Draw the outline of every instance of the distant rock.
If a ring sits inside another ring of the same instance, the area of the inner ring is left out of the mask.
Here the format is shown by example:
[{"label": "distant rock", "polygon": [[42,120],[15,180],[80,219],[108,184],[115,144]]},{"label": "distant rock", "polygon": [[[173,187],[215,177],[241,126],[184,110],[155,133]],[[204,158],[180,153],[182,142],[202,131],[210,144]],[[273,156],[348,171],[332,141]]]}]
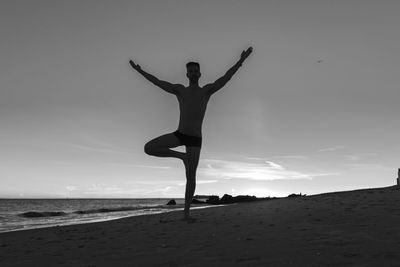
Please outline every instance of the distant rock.
[{"label": "distant rock", "polygon": [[176,205],[176,201],[173,199],[172,199],[165,205]]},{"label": "distant rock", "polygon": [[206,202],[205,201],[201,201],[195,198],[192,199],[192,204],[206,204]]},{"label": "distant rock", "polygon": [[20,214],[20,216],[28,218],[46,217],[63,216],[67,214],[64,212],[52,212],[54,211],[48,212],[41,212],[29,211],[31,212],[27,212]]},{"label": "distant rock", "polygon": [[209,196],[207,200],[206,199],[206,204],[218,205],[221,204],[231,204],[235,203],[248,202],[266,200],[268,200],[279,199],[275,197],[269,197],[257,198],[256,196],[242,195],[236,196],[234,197],[228,194],[224,194],[222,198],[220,200],[219,196]]}]

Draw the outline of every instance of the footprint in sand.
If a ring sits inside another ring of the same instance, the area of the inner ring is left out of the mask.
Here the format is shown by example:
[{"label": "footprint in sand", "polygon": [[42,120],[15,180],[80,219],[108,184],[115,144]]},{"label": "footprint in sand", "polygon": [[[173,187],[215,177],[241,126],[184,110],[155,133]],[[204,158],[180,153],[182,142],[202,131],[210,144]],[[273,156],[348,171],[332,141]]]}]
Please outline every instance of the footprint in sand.
[{"label": "footprint in sand", "polygon": [[247,257],[245,258],[240,258],[235,261],[238,263],[244,263],[244,262],[248,263],[256,261],[259,261],[260,258],[258,257]]},{"label": "footprint in sand", "polygon": [[346,257],[356,257],[361,255],[358,253],[344,253],[343,256]]}]

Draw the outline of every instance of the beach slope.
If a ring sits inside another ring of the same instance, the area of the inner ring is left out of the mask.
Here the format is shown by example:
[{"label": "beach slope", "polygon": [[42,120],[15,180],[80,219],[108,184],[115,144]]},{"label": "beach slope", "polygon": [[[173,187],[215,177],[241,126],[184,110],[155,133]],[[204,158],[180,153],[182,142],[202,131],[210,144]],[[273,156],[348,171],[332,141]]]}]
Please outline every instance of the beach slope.
[{"label": "beach slope", "polygon": [[399,266],[400,260],[400,191],[395,187],[382,188],[330,193],[312,196],[287,198],[265,201],[243,203],[221,207],[193,210],[193,215],[197,220],[191,223],[181,220],[181,212],[132,217],[113,221],[11,232],[0,234],[0,266]]}]

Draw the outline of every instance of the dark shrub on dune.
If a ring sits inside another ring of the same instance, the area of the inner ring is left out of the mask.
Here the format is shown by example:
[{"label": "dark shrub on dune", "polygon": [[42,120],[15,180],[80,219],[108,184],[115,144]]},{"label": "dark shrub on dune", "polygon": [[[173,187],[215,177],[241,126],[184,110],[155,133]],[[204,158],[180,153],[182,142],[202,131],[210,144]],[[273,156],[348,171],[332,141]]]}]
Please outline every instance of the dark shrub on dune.
[{"label": "dark shrub on dune", "polygon": [[295,193],[288,195],[288,198],[298,197],[302,197],[307,195],[306,194],[302,195],[301,193],[299,194],[293,194]]},{"label": "dark shrub on dune", "polygon": [[192,204],[206,204],[206,202],[205,201],[201,201],[195,198],[192,200]]},{"label": "dark shrub on dune", "polygon": [[234,203],[234,199],[231,195],[225,194],[224,194],[220,201],[220,204],[230,204]]},{"label": "dark shrub on dune", "polygon": [[242,202],[247,202],[259,200],[257,197],[253,196],[244,195],[240,195],[235,197],[234,198],[235,203]]},{"label": "dark shrub on dune", "polygon": [[216,205],[220,204],[219,201],[219,196],[216,196],[212,195],[214,196],[209,196],[209,197],[206,201],[207,204],[212,204]]}]

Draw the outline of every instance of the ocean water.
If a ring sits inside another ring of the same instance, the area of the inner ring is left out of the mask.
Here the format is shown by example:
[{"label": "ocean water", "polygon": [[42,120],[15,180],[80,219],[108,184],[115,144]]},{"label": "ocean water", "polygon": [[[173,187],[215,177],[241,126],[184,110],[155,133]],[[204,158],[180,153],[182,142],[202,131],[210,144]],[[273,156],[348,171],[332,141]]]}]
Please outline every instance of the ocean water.
[{"label": "ocean water", "polygon": [[184,199],[175,199],[178,205],[170,206],[165,205],[169,199],[0,199],[0,232],[4,232],[62,225],[78,224],[91,222],[104,221],[133,216],[161,213],[179,210],[183,210]]}]

